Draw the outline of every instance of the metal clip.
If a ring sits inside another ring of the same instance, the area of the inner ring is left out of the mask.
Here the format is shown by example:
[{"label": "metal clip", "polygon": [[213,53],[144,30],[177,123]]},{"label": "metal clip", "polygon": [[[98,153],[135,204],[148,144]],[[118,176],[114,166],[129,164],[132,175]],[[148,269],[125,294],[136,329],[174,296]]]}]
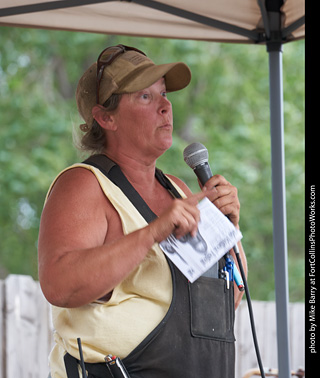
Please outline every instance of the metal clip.
[{"label": "metal clip", "polygon": [[130,378],[130,377],[127,371],[120,358],[110,354],[105,357],[105,361],[110,373],[111,373],[112,377],[117,378]]}]

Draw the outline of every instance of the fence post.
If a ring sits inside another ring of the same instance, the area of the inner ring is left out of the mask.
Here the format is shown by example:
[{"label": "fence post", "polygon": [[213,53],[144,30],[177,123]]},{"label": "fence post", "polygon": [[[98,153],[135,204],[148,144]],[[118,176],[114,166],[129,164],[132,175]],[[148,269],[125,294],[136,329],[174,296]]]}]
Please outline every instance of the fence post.
[{"label": "fence post", "polygon": [[42,294],[39,283],[35,281],[29,276],[17,275],[9,275],[4,282],[4,289],[5,305],[3,314],[5,327],[5,344],[4,348],[5,366],[4,378],[39,378],[47,377],[48,373],[48,356],[51,346],[52,341],[49,333],[52,328],[51,324],[49,307]]}]

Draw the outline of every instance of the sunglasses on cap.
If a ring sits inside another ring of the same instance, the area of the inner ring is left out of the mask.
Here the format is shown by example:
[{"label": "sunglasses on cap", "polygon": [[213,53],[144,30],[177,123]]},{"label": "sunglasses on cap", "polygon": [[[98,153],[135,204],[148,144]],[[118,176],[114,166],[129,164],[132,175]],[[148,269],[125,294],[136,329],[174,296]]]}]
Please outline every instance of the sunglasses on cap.
[{"label": "sunglasses on cap", "polygon": [[127,51],[135,51],[142,54],[145,56],[147,55],[140,50],[132,47],[131,47],[120,44],[116,46],[112,46],[105,49],[101,52],[97,60],[97,66],[96,89],[96,103],[99,104],[99,96],[100,84],[103,74],[104,70],[107,66],[112,64],[115,59]]}]

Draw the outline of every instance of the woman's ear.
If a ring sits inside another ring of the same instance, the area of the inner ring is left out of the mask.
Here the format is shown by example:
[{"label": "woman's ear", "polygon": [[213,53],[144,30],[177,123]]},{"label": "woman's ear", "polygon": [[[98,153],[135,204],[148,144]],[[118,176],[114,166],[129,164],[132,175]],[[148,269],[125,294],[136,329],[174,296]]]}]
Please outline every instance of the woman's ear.
[{"label": "woman's ear", "polygon": [[98,122],[101,127],[107,130],[115,130],[116,128],[114,121],[114,117],[106,111],[106,109],[101,105],[95,105],[92,109],[92,114],[94,119]]}]

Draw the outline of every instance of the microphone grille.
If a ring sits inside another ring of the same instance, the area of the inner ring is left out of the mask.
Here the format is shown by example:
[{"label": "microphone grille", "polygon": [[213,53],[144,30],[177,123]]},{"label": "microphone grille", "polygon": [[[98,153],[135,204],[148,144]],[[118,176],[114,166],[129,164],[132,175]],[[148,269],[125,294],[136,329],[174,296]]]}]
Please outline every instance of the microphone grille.
[{"label": "microphone grille", "polygon": [[183,153],[184,159],[187,165],[193,169],[197,167],[199,165],[208,162],[208,151],[206,147],[202,144],[198,142],[196,142],[191,144],[185,148]]}]

